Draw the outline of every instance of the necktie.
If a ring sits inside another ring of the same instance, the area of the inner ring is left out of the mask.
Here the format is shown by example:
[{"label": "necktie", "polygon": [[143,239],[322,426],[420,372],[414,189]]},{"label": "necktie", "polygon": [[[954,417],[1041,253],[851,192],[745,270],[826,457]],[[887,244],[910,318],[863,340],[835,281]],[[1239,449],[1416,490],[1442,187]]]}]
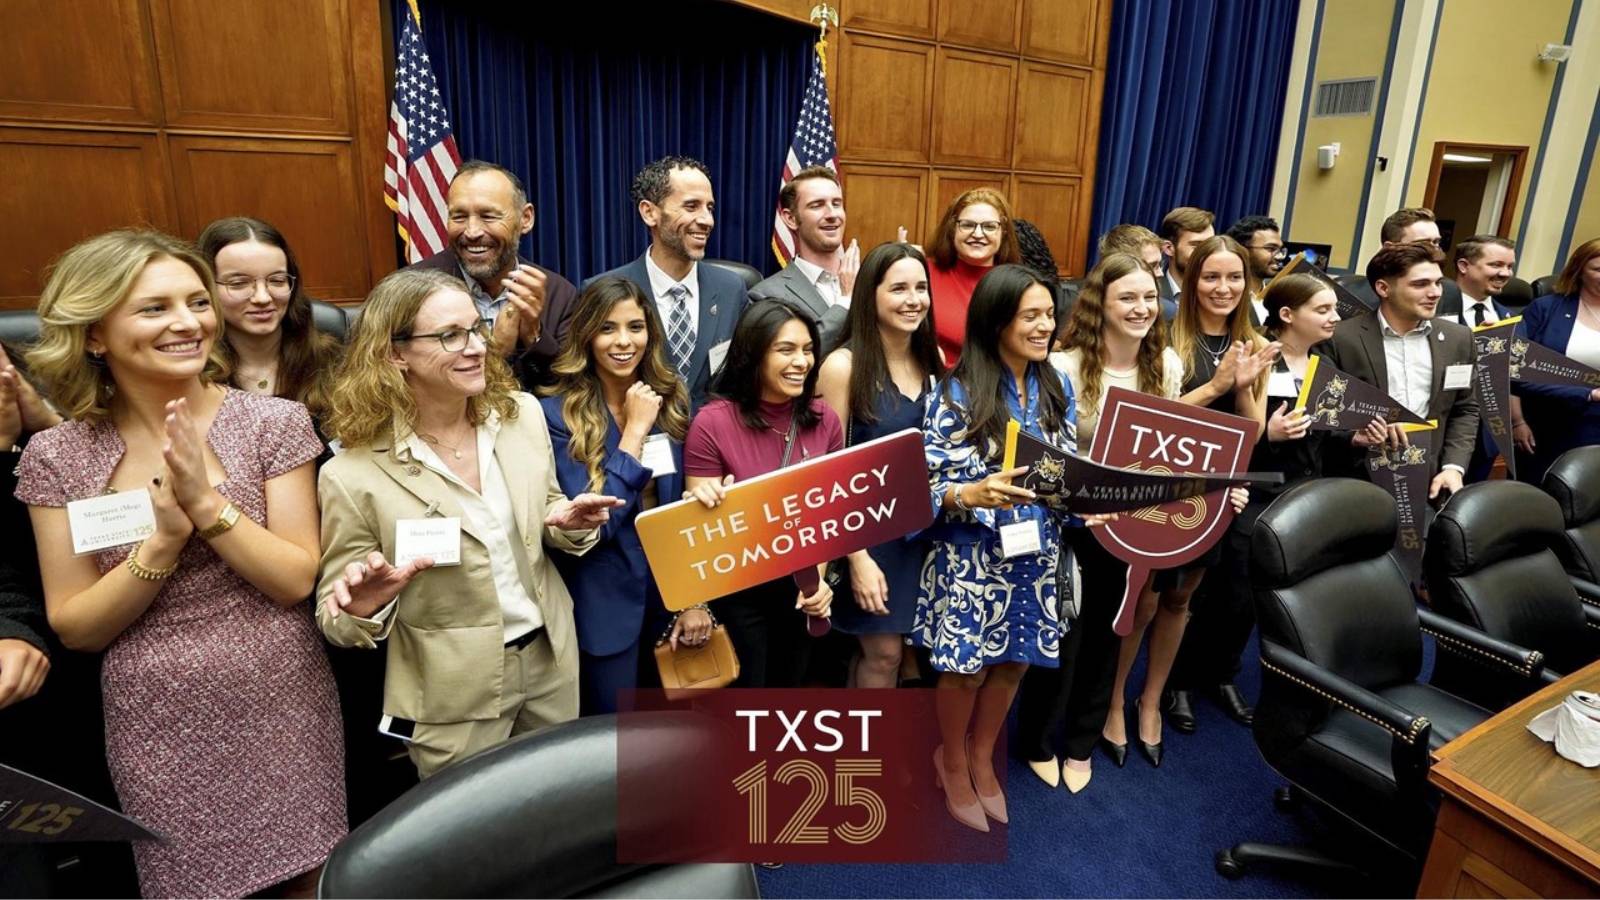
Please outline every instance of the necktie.
[{"label": "necktie", "polygon": [[1483,302],[1476,302],[1473,307],[1473,312],[1475,320],[1473,324],[1476,326],[1481,326],[1485,324],[1487,312],[1486,304]]},{"label": "necktie", "polygon": [[667,333],[669,348],[674,364],[682,378],[688,379],[692,354],[696,343],[695,329],[688,310],[688,288],[681,284],[675,284],[666,291],[672,302],[668,319]]}]

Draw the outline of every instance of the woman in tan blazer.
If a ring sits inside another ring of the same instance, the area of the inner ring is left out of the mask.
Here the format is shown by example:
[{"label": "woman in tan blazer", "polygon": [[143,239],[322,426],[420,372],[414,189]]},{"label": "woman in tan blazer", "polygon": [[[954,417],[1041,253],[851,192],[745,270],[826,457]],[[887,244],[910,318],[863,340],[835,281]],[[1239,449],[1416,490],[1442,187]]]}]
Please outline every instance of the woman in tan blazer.
[{"label": "woman in tan blazer", "polygon": [[405,269],[377,284],[364,306],[336,381],[327,430],[343,448],[321,471],[322,548],[317,617],[324,634],[337,645],[371,648],[388,639],[383,730],[403,738],[421,777],[526,730],[577,717],[577,658],[570,595],[543,550],[544,543],[579,555],[592,546],[616,499],[587,493],[568,501],[556,481],[553,454],[541,408],[533,397],[519,392],[501,356],[487,351],[490,332],[460,280],[441,272]]}]

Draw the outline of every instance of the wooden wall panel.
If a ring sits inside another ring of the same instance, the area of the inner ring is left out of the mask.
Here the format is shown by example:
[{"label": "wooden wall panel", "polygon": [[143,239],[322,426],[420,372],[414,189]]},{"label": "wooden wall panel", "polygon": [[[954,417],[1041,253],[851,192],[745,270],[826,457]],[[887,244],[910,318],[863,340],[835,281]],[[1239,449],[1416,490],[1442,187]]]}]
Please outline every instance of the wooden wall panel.
[{"label": "wooden wall panel", "polygon": [[847,0],[841,3],[841,24],[848,31],[857,29],[909,36],[932,37],[934,32],[934,0]]},{"label": "wooden wall panel", "polygon": [[157,86],[153,54],[149,53],[144,14],[140,0],[10,0],[3,7],[5,43],[0,55],[0,117],[154,125],[158,115]]},{"label": "wooden wall panel", "polygon": [[864,251],[879,243],[895,240],[900,227],[906,228],[909,241],[920,242],[926,228],[925,211],[928,183],[928,170],[918,167],[872,166],[854,166],[845,173],[844,186],[848,200],[847,207],[849,236],[859,242]]},{"label": "wooden wall panel", "polygon": [[1110,0],[1081,0],[1077,2],[1063,2],[1059,0],[1026,0],[1022,30],[1022,51],[1025,55],[1085,66],[1095,65],[1102,14],[1109,10]]},{"label": "wooden wall panel", "polygon": [[982,0],[976,3],[965,0],[942,0],[939,6],[939,38],[940,42],[997,50],[1014,54],[1018,48],[1018,29],[1021,0]]},{"label": "wooden wall panel", "polygon": [[1088,120],[1091,71],[1025,61],[1022,66],[1018,97],[1017,136],[1012,164],[1019,169],[1081,173],[1084,156],[1084,144],[1095,132]]},{"label": "wooden wall panel", "polygon": [[1081,179],[1017,174],[1011,197],[1014,215],[1034,223],[1053,250],[1058,266],[1065,272],[1079,272],[1083,270],[1085,249],[1083,241],[1073,239],[1086,225],[1086,219],[1080,219],[1081,201],[1084,197]]},{"label": "wooden wall panel", "polygon": [[246,214],[270,221],[289,237],[301,267],[307,291],[317,298],[352,298],[364,295],[371,274],[364,256],[351,250],[364,244],[365,224],[362,219],[351,148],[346,142],[205,137],[174,137],[170,143],[181,230],[193,236],[215,218]]},{"label": "wooden wall panel", "polygon": [[168,124],[181,127],[344,133],[351,128],[344,0],[275,0],[247,3],[219,3],[214,0],[150,0]]},{"label": "wooden wall panel", "polygon": [[0,242],[7,264],[0,267],[0,308],[30,307],[43,287],[43,272],[48,264],[76,242],[105,230],[140,225],[171,230],[175,224],[161,150],[156,136],[104,132],[0,127],[0,172],[5,173],[6,188],[0,191]]},{"label": "wooden wall panel", "polygon": [[838,0],[843,30],[829,75],[840,136],[840,163],[845,179],[850,235],[866,247],[893,237],[893,227],[916,217],[911,239],[925,241],[953,196],[982,184],[1006,192],[1016,214],[1041,227],[1064,274],[1081,276],[1087,254],[1088,228],[1112,0]]},{"label": "wooden wall panel", "polygon": [[1007,167],[1011,164],[1018,61],[1011,58],[940,48],[936,57],[935,100],[933,108],[933,162],[943,164]]},{"label": "wooden wall panel", "polygon": [[850,104],[837,103],[836,118],[841,154],[855,155],[879,161],[925,162],[929,159],[928,116],[934,81],[933,47],[923,44],[864,36],[847,35],[842,43],[840,72],[841,92],[854,98]]}]

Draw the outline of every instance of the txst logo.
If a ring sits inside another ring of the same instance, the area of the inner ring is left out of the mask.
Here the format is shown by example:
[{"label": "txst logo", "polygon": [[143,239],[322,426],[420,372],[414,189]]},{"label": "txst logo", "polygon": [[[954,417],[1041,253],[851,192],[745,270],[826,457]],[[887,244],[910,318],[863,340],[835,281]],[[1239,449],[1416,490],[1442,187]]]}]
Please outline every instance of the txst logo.
[{"label": "txst logo", "polygon": [[[947,814],[943,793],[934,786],[934,753],[940,743],[933,690],[723,690],[695,692],[687,703],[669,704],[658,690],[626,692],[618,719],[618,862],[628,864],[703,862],[998,862],[1006,859],[1005,828],[996,824],[988,834],[967,830]],[[1003,776],[1006,758],[1004,746],[996,748],[994,771]]]}]

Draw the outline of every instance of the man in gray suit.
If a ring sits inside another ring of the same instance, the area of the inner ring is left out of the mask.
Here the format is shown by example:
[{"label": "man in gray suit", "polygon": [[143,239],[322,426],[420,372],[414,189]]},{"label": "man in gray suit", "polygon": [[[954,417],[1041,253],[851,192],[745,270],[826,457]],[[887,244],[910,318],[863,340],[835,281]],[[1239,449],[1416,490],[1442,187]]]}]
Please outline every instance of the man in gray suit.
[{"label": "man in gray suit", "polygon": [[[1318,353],[1344,372],[1381,389],[1419,417],[1438,421],[1437,428],[1430,432],[1434,473],[1428,490],[1432,499],[1442,490],[1459,491],[1477,439],[1479,415],[1473,381],[1475,350],[1471,329],[1435,315],[1443,290],[1439,251],[1426,243],[1404,243],[1385,247],[1369,261],[1366,274],[1381,302],[1375,314],[1341,321],[1331,339],[1318,346]],[[1409,444],[1408,436],[1398,425],[1390,425],[1390,444]],[[1351,442],[1364,453],[1365,442],[1359,432]]]},{"label": "man in gray suit", "polygon": [[795,234],[795,258],[786,268],[756,285],[749,293],[749,300],[779,299],[800,309],[818,325],[822,346],[817,362],[837,345],[849,314],[851,293],[860,262],[860,249],[854,240],[845,250],[842,242],[846,221],[844,201],[836,174],[824,165],[804,168],[781,188],[779,217]]}]

